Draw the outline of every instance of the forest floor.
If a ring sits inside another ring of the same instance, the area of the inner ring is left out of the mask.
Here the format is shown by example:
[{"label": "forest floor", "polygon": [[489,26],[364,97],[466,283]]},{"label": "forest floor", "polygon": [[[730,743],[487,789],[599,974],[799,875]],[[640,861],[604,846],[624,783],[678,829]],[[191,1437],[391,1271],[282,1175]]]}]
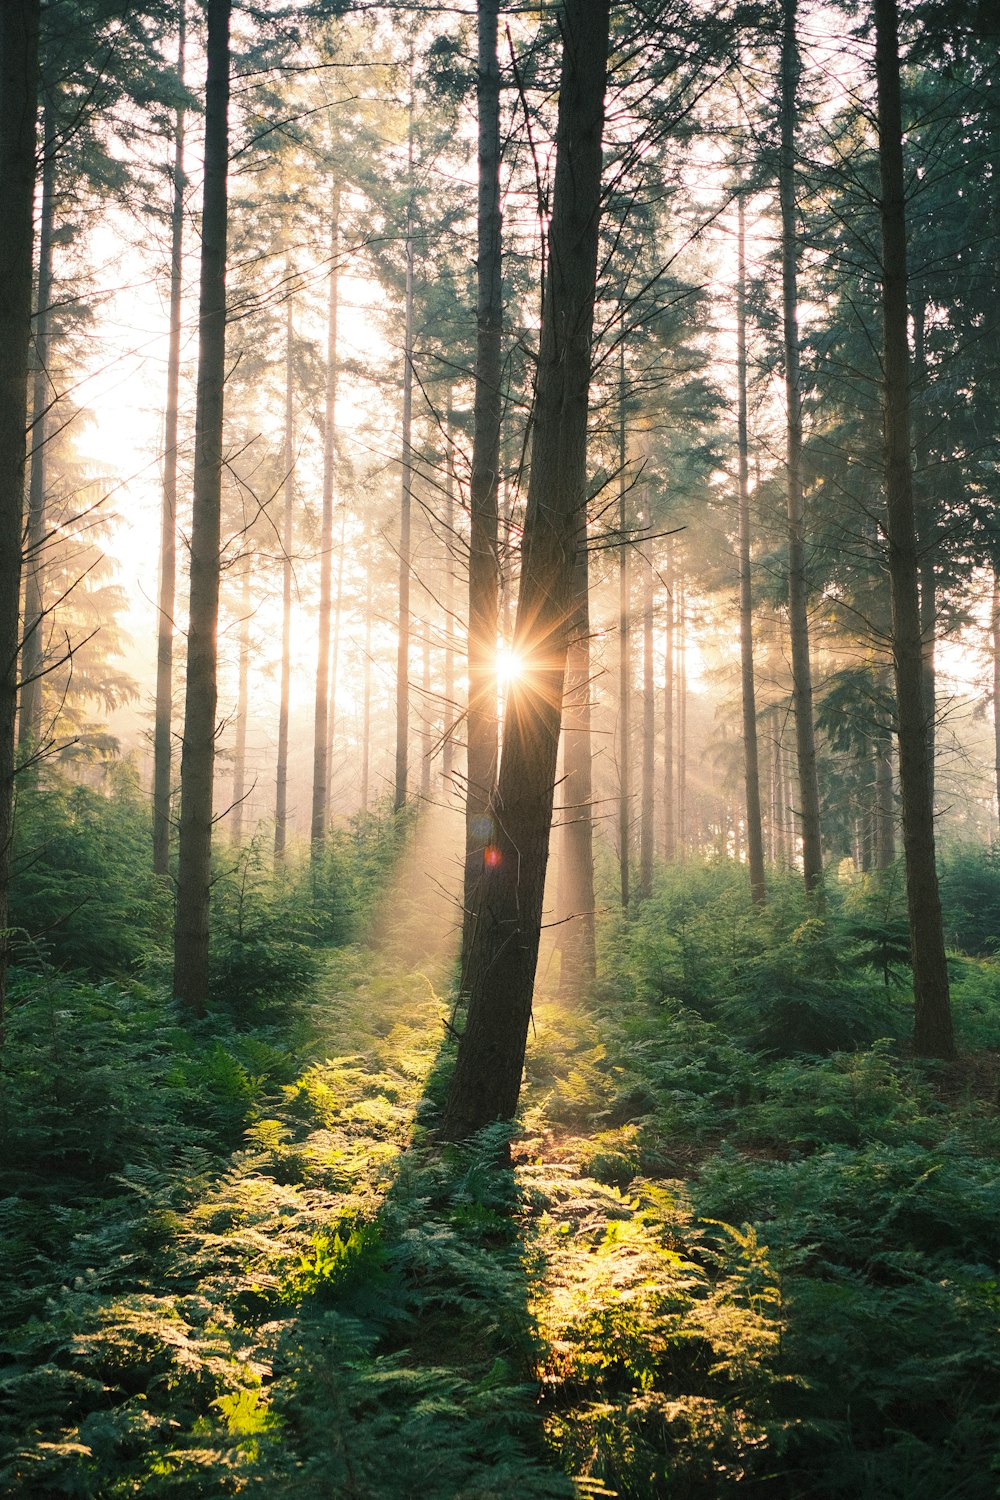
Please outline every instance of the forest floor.
[{"label": "forest floor", "polygon": [[[0,1275],[0,1493],[28,1497],[203,1496],[234,1493],[358,1500],[487,1500],[538,1496],[709,1497],[747,1491],[797,1500],[977,1500],[998,1494],[1000,1132],[994,1087],[996,1050],[981,1044],[961,1071],[920,1072],[886,1041],[821,1057],[765,1055],[691,1007],[668,1006],[635,979],[643,933],[611,942],[603,991],[584,1007],[538,997],[518,1130],[495,1127],[464,1147],[441,1147],[432,1136],[449,1057],[447,996],[454,946],[454,815],[440,810],[422,821],[387,890],[369,942],[329,951],[313,995],[281,1026],[191,1042],[142,995],[83,985],[36,1000],[32,1119],[7,1088],[2,1123],[15,1151],[0,1223],[9,1251]],[[978,985],[966,1006],[986,1039],[995,996]]]}]

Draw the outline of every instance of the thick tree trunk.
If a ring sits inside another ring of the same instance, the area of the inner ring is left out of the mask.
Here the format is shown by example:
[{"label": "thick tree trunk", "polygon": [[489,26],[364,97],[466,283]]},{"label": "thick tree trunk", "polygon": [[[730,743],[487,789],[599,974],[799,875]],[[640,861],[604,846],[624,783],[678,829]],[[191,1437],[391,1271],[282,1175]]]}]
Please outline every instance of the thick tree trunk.
[{"label": "thick tree trunk", "polygon": [[630,902],[630,846],[631,812],[630,772],[631,730],[630,720],[631,700],[629,541],[627,527],[627,489],[625,477],[626,443],[624,333],[619,344],[618,436],[619,492],[619,592],[618,731],[617,740],[618,762],[618,844],[620,899],[623,910],[627,910]]},{"label": "thick tree trunk", "polygon": [[190,553],[190,605],[184,728],[182,746],[177,902],[174,938],[173,993],[194,1016],[204,1016],[208,994],[209,899],[211,870],[212,811],[217,697],[217,634],[220,569],[220,516],[225,368],[229,63],[230,0],[208,0],[205,168],[201,230],[201,264],[199,310],[199,357],[196,403],[194,488]]},{"label": "thick tree trunk", "polygon": [[[293,581],[292,556],[295,491],[294,480],[295,455],[294,446],[293,373],[293,299],[289,292],[286,308],[286,329],[283,510],[282,539],[283,560],[282,575],[282,644],[280,674],[278,734],[277,741],[274,852],[276,865],[285,860],[287,837],[287,801],[291,656],[292,585]],[[290,269],[285,280],[291,285]]]},{"label": "thick tree trunk", "polygon": [[564,811],[561,842],[560,916],[561,992],[567,999],[578,998],[596,979],[595,901],[593,856],[590,626],[589,617],[589,560],[584,529],[577,557],[574,587],[574,612],[567,654],[562,733],[564,775],[561,788]]},{"label": "thick tree trunk", "polygon": [[469,951],[489,826],[488,807],[496,776],[498,745],[496,664],[499,576],[498,543],[498,496],[502,394],[502,311],[499,99],[500,77],[497,48],[498,0],[478,0],[478,58],[477,81],[478,139],[477,282],[477,318],[473,448],[470,493],[467,752],[466,845],[463,935],[463,969]]},{"label": "thick tree trunk", "polygon": [[784,0],[784,23],[781,66],[781,141],[779,173],[786,409],[787,413],[786,460],[789,618],[803,866],[806,891],[822,896],[822,851],[819,796],[814,727],[812,676],[810,659],[804,501],[802,482],[802,431],[797,269],[797,220],[795,198],[795,133],[800,65],[796,35],[796,0]]},{"label": "thick tree trunk", "polygon": [[326,367],[320,558],[320,587],[314,729],[313,775],[311,818],[311,857],[316,859],[323,850],[329,818],[329,768],[330,650],[332,598],[333,507],[336,430],[338,286],[340,183],[334,179],[331,190],[330,217],[330,272],[328,290]]},{"label": "thick tree trunk", "polygon": [[24,560],[25,592],[18,741],[23,758],[40,747],[42,731],[42,688],[45,623],[44,591],[48,462],[49,416],[55,397],[51,357],[51,313],[53,285],[53,246],[55,226],[56,142],[55,109],[53,95],[46,90],[43,108],[43,144],[36,308],[34,323],[34,368],[32,386],[32,413],[26,546]]},{"label": "thick tree trunk", "polygon": [[[154,729],[153,808],[153,867],[156,874],[166,876],[169,870],[171,807],[174,615],[176,595],[176,536],[182,275],[183,255],[185,109],[180,103],[175,111],[173,179],[172,184],[168,351],[164,427],[164,442],[157,631],[157,656]],[[178,4],[178,84],[184,86],[186,43],[186,0]]]},{"label": "thick tree trunk", "polygon": [[919,606],[918,567],[910,443],[906,227],[896,0],[875,0],[877,89],[881,188],[883,351],[887,534],[898,723],[899,773],[915,1002],[914,1049],[921,1055],[947,1058],[954,1054],[948,978],[937,875],[923,671],[923,647]]},{"label": "thick tree trunk", "polygon": [[240,626],[238,660],[238,691],[235,730],[233,789],[233,804],[230,828],[230,841],[234,848],[240,848],[243,838],[244,804],[246,796],[246,763],[250,642],[251,596],[251,557],[248,551],[243,559],[240,610]]},{"label": "thick tree trunk", "polygon": [[9,957],[8,904],[14,812],[15,728],[17,706],[22,525],[26,458],[27,388],[33,270],[33,204],[35,183],[39,13],[39,0],[7,0],[0,8],[0,231],[0,1046],[3,1042],[7,968]]},{"label": "thick tree trunk", "polygon": [[654,638],[654,588],[653,584],[652,521],[647,517],[647,534],[642,551],[643,585],[643,719],[640,819],[639,898],[645,900],[651,896],[653,878],[655,731]]},{"label": "thick tree trunk", "polygon": [[402,393],[401,504],[399,554],[397,663],[396,670],[396,728],[394,809],[400,812],[407,800],[409,749],[409,674],[411,535],[413,342],[414,320],[414,221],[413,182],[414,136],[413,111],[413,73],[411,56],[410,81],[411,91],[408,144],[408,181],[410,185],[406,211],[403,386]]},{"label": "thick tree trunk", "polygon": [[467,968],[469,1005],[442,1128],[447,1138],[462,1139],[493,1120],[512,1118],[519,1094],[539,944],[567,650],[573,610],[578,550],[583,543],[586,523],[586,442],[601,183],[601,151],[608,50],[607,0],[567,0],[561,11],[564,41],[558,112],[555,180],[540,336],[530,474],[515,641],[525,674],[511,685],[504,718],[503,747],[497,788],[491,803],[492,830]]},{"label": "thick tree trunk", "polygon": [[752,899],[758,906],[766,903],[766,888],[761,806],[755,679],[753,655],[753,607],[751,577],[751,546],[747,380],[746,264],[745,253],[745,198],[741,184],[738,199],[737,363],[740,642],[747,855]]}]

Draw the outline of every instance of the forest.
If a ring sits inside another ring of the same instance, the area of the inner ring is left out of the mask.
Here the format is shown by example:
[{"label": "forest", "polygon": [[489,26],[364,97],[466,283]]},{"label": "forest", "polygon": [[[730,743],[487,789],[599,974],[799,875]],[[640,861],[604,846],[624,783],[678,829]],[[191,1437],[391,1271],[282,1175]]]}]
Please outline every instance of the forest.
[{"label": "forest", "polygon": [[258,1495],[267,1500],[724,1500],[997,1500],[1000,1480],[1000,14],[996,0],[299,0],[1,0],[0,37],[0,1496],[29,1500]]}]

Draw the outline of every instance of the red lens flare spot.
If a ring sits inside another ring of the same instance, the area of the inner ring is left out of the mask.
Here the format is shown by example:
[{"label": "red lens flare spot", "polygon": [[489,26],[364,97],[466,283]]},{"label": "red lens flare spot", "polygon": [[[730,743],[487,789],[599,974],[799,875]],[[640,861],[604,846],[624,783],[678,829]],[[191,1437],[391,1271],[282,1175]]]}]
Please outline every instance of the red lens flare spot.
[{"label": "red lens flare spot", "polygon": [[484,851],[484,862],[487,867],[492,869],[497,867],[501,864],[503,856],[500,850],[494,846],[488,846]]}]

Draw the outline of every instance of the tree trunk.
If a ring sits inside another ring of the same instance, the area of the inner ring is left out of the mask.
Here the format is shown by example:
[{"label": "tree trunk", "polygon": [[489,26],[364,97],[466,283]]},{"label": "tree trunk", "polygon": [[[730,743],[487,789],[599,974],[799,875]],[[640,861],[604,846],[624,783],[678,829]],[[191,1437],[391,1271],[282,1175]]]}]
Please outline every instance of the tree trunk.
[{"label": "tree trunk", "polygon": [[422,623],[422,668],[421,691],[422,702],[421,727],[421,798],[425,803],[430,799],[433,746],[433,731],[431,682],[430,619],[425,619]]},{"label": "tree trunk", "polygon": [[674,730],[675,726],[674,705],[675,678],[674,665],[675,578],[672,563],[672,547],[668,540],[668,557],[666,567],[666,613],[664,659],[664,764],[663,787],[664,819],[664,858],[669,865],[677,858],[675,789],[674,782]]},{"label": "tree trunk", "polygon": [[630,795],[630,709],[631,687],[629,546],[627,524],[625,466],[626,458],[625,375],[625,344],[623,331],[619,345],[618,435],[619,493],[619,636],[618,789],[618,840],[620,899],[623,910],[627,910],[630,902],[630,832],[631,818]]},{"label": "tree trunk", "polygon": [[564,45],[558,109],[555,180],[543,300],[530,475],[514,643],[525,672],[511,684],[504,717],[502,754],[497,789],[491,801],[491,835],[468,962],[469,1005],[442,1129],[448,1139],[462,1139],[493,1120],[512,1118],[517,1106],[537,962],[567,651],[573,610],[578,551],[585,537],[587,423],[601,187],[601,150],[608,49],[607,0],[567,0],[562,10]]},{"label": "tree trunk", "polygon": [[251,557],[248,551],[243,558],[238,666],[238,694],[236,714],[236,732],[234,753],[233,798],[232,817],[230,827],[230,842],[236,849],[242,845],[244,804],[246,796],[246,763],[251,602]]},{"label": "tree trunk", "polygon": [[363,814],[368,811],[371,750],[371,659],[372,637],[372,572],[371,543],[369,538],[366,550],[365,636],[363,678],[362,751],[360,807]]},{"label": "tree trunk", "polygon": [[927,711],[923,690],[923,657],[910,445],[906,227],[896,0],[875,0],[877,93],[881,189],[883,352],[887,534],[898,723],[899,773],[915,1002],[914,1048],[919,1055],[948,1058],[954,1053],[948,977],[937,876],[927,731]]},{"label": "tree trunk", "polygon": [[752,901],[758,906],[766,903],[766,885],[762,826],[753,642],[753,607],[751,577],[751,538],[748,459],[747,344],[745,230],[745,196],[741,183],[738,197],[737,348],[738,448],[740,645],[747,851]]},{"label": "tree trunk", "polygon": [[[292,563],[294,505],[294,469],[295,465],[293,393],[293,298],[289,291],[286,306],[286,329],[283,510],[282,541],[283,560],[282,575],[282,645],[280,675],[278,736],[277,742],[274,853],[276,865],[283,864],[286,855],[290,677],[291,665]],[[290,267],[286,279],[288,286],[291,282]]]},{"label": "tree trunk", "polygon": [[8,909],[13,825],[22,529],[26,451],[27,391],[33,269],[33,205],[35,182],[39,12],[39,0],[7,0],[0,8],[0,203],[4,208],[0,221],[0,1046],[4,1036],[6,981],[10,939]]},{"label": "tree trunk", "polygon": [[489,800],[495,783],[498,748],[496,660],[499,577],[498,542],[498,496],[502,391],[502,310],[499,101],[500,77],[497,48],[498,0],[478,0],[478,59],[477,82],[478,135],[477,316],[473,446],[470,497],[468,664],[466,843],[463,936],[463,971],[472,938],[472,927],[489,828]]},{"label": "tree trunk", "polygon": [[311,857],[315,860],[323,850],[329,818],[329,772],[330,646],[332,601],[333,501],[336,432],[338,281],[340,182],[334,179],[331,190],[330,217],[330,268],[328,300],[321,532],[320,543],[320,588],[314,729],[313,777],[311,819]]},{"label": "tree trunk", "polygon": [[217,636],[220,566],[220,516],[225,365],[229,60],[230,0],[208,0],[205,168],[202,217],[199,310],[199,358],[196,403],[194,488],[190,553],[190,605],[184,728],[182,746],[177,902],[174,938],[173,993],[190,1013],[204,1016],[208,994],[208,958],[213,784],[217,701]]},{"label": "tree trunk", "polygon": [[786,460],[789,618],[803,866],[806,891],[821,898],[823,874],[820,811],[815,742],[809,636],[804,503],[801,460],[802,444],[800,359],[798,323],[797,232],[795,193],[795,132],[800,65],[796,35],[796,0],[784,0],[784,23],[781,68],[781,139],[779,181],[781,209],[781,243],[786,406],[787,410]]},{"label": "tree trunk", "polygon": [[[165,401],[163,476],[157,630],[157,656],[154,731],[153,808],[153,868],[157,875],[166,876],[169,871],[171,800],[174,613],[176,596],[176,533],[182,277],[183,257],[185,109],[180,103],[175,112],[173,179],[172,186],[168,353]],[[178,4],[178,84],[184,86],[186,46],[186,0]]]},{"label": "tree trunk", "polygon": [[677,584],[677,619],[675,633],[675,642],[677,659],[675,673],[677,693],[676,726],[677,754],[677,781],[676,804],[677,850],[681,860],[685,860],[689,847],[689,834],[687,800],[687,678],[686,661],[687,637],[686,624],[686,592],[684,583],[680,580]]},{"label": "tree trunk", "polygon": [[454,739],[456,714],[455,691],[455,634],[456,616],[454,551],[455,547],[455,481],[454,448],[452,433],[453,419],[453,391],[449,384],[447,400],[445,443],[446,447],[445,466],[444,617],[445,642],[444,665],[444,708],[442,738],[442,778],[446,791],[451,790],[454,761]]},{"label": "tree trunk", "polygon": [[39,748],[42,732],[42,679],[44,672],[44,581],[45,565],[49,416],[55,397],[51,360],[51,309],[53,297],[53,245],[55,225],[56,132],[54,99],[50,91],[45,91],[43,109],[43,144],[36,309],[34,321],[34,369],[32,385],[32,414],[26,546],[24,561],[25,585],[24,625],[22,648],[20,713],[18,739],[23,758]]},{"label": "tree trunk", "polygon": [[645,900],[652,894],[653,871],[655,730],[654,643],[654,606],[652,520],[647,516],[647,534],[642,551],[643,584],[643,719],[640,823],[639,898]]},{"label": "tree trunk", "polygon": [[995,765],[994,770],[998,816],[1000,821],[1000,572],[994,569],[991,608],[991,633],[993,684],[993,712]]},{"label": "tree trunk", "polygon": [[563,816],[560,906],[561,992],[568,1000],[578,998],[596,979],[595,903],[593,858],[590,625],[589,620],[589,562],[585,530],[577,556],[574,589],[574,612],[567,655],[562,732],[563,756]]},{"label": "tree trunk", "polygon": [[394,808],[398,812],[404,807],[407,797],[409,747],[409,678],[411,535],[413,339],[414,317],[414,212],[413,189],[414,133],[413,108],[413,61],[411,48],[408,144],[408,191],[405,244],[404,344],[402,406],[401,477],[401,509],[399,555],[397,667],[396,674],[396,730]]},{"label": "tree trunk", "polygon": [[337,577],[333,611],[333,628],[328,697],[327,755],[326,799],[328,811],[332,806],[332,791],[335,739],[337,724],[337,705],[336,696],[338,681],[343,605],[343,581],[346,544],[347,507],[345,502],[341,510],[341,527],[338,552]]},{"label": "tree trunk", "polygon": [[[885,870],[895,862],[896,852],[893,757],[891,732],[887,727],[878,734],[875,744],[875,864],[877,869]],[[888,686],[886,671],[880,678],[880,686],[887,692]]]}]

